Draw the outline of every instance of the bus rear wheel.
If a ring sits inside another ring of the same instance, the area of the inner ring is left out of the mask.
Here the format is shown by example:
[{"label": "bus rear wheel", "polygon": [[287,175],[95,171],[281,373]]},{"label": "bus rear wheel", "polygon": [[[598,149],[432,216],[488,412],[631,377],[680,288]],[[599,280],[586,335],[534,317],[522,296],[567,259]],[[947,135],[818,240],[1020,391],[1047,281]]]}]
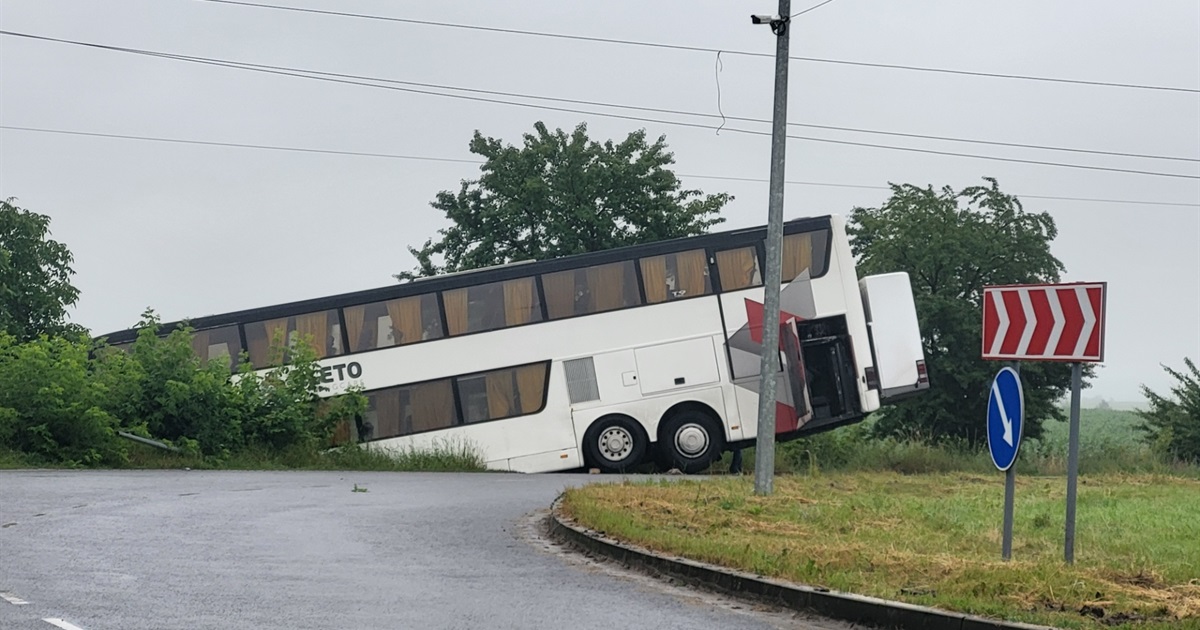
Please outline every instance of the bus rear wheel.
[{"label": "bus rear wheel", "polygon": [[662,465],[668,469],[674,468],[688,474],[694,474],[704,470],[723,453],[725,445],[724,433],[718,421],[710,414],[698,409],[684,409],[674,413],[660,424],[658,448]]},{"label": "bus rear wheel", "polygon": [[638,422],[626,416],[613,415],[600,418],[589,427],[584,436],[584,452],[588,465],[607,473],[622,473],[628,471],[641,462],[646,453],[648,438]]}]

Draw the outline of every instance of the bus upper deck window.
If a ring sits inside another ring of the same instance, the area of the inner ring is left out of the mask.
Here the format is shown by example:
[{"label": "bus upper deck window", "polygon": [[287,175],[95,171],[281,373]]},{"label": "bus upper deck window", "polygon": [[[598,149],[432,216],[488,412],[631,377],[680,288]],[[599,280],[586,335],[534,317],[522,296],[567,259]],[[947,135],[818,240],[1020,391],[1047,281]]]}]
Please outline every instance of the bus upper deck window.
[{"label": "bus upper deck window", "polygon": [[761,285],[762,281],[756,249],[752,246],[736,249],[717,252],[716,256],[722,291],[732,291]]},{"label": "bus upper deck window", "polygon": [[641,259],[640,261],[647,303],[658,303],[676,299],[711,294],[711,282],[708,271],[707,257],[704,250],[692,250]]}]

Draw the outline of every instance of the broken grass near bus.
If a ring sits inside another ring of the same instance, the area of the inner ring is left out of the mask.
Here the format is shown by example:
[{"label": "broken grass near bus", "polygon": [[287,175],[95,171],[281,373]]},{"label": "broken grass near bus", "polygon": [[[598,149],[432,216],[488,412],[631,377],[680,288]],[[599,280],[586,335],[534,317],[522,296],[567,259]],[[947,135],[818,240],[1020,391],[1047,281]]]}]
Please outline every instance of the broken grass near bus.
[{"label": "broken grass near bus", "polygon": [[[1068,567],[1061,562],[1065,481],[1057,477],[1018,477],[1013,562],[1000,561],[1000,531],[1003,495],[1003,476],[974,474],[900,475],[892,473],[859,473],[779,478],[773,497],[753,497],[749,479],[601,484],[566,491],[563,511],[586,527],[659,551],[807,584],[985,616],[1074,628],[1122,627],[1145,630],[1200,626],[1200,480],[1153,475],[1099,475],[1082,478],[1079,492],[1076,566]],[[1093,616],[1102,613],[1105,620],[1146,619],[1135,624],[1104,625]]]}]

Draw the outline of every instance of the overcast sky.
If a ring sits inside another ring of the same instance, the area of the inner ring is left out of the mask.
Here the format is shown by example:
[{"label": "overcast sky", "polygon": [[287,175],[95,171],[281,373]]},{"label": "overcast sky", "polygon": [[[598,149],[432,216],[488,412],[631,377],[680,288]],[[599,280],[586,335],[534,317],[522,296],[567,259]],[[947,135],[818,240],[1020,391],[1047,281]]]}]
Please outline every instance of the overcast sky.
[{"label": "overcast sky", "polygon": [[[1002,2],[839,0],[796,19],[792,34],[793,56],[1184,88],[1192,92],[1040,82],[793,61],[789,119],[793,122],[1185,158],[1193,161],[1119,157],[792,128],[799,135],[1005,157],[1190,175],[1190,179],[990,161],[797,140],[788,142],[788,179],[846,186],[789,185],[785,218],[838,213],[884,201],[888,182],[961,188],[995,176],[1004,190],[1021,195],[1168,202],[1181,206],[1022,198],[1028,209],[1051,212],[1060,230],[1052,251],[1066,264],[1066,281],[1109,281],[1107,359],[1089,395],[1134,401],[1142,382],[1162,391],[1169,385],[1159,363],[1180,367],[1185,356],[1200,360],[1200,167],[1200,3],[1193,0],[1058,2],[1006,0]],[[131,326],[148,305],[171,320],[382,286],[415,262],[407,252],[447,223],[429,204],[436,193],[478,173],[472,164],[178,144],[0,129],[0,195],[52,218],[53,235],[73,250],[81,298],[71,317],[97,334]],[[537,119],[564,129],[586,120],[593,138],[620,138],[638,127],[666,136],[687,186],[736,195],[724,211],[724,229],[764,224],[768,185],[697,177],[766,178],[770,137],[518,107],[330,83],[5,36],[0,37],[0,125],[71,131],[473,160],[466,144],[475,130],[516,143]],[[130,48],[426,83],[706,113],[722,108],[726,115],[770,118],[773,61],[759,56],[708,53],[497,33],[180,0],[0,0],[0,29]],[[749,13],[772,13],[774,2],[649,1],[405,2],[392,0],[274,0],[275,4],[445,22],[773,54],[774,39],[766,27],[750,25]],[[708,119],[634,112],[645,117],[707,123]],[[765,125],[730,121],[728,126],[767,131]]]}]

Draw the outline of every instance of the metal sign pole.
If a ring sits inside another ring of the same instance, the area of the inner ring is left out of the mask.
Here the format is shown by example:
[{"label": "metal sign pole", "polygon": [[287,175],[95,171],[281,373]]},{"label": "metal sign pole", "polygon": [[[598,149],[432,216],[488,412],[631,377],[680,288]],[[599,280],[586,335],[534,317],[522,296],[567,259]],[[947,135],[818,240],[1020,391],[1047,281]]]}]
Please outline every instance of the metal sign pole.
[{"label": "metal sign pole", "polygon": [[1064,557],[1067,564],[1074,564],[1074,553],[1078,464],[1080,421],[1080,396],[1082,372],[1082,364],[1077,362],[1072,364],[1071,400],[1068,455],[1068,468]]},{"label": "metal sign pole", "polygon": [[782,257],[782,220],[784,199],[787,99],[790,16],[790,0],[779,0],[778,17],[769,23],[777,38],[777,45],[769,193],[769,216],[765,249],[764,305],[755,469],[755,495],[770,495],[773,491],[776,414],[776,380],[779,369],[779,309]]},{"label": "metal sign pole", "polygon": [[[1002,544],[1002,559],[1006,561],[1011,560],[1014,513],[1015,481],[1016,461],[1015,459],[1006,472]],[[1019,377],[1020,374],[1020,363],[1016,362],[1013,367]]]}]

